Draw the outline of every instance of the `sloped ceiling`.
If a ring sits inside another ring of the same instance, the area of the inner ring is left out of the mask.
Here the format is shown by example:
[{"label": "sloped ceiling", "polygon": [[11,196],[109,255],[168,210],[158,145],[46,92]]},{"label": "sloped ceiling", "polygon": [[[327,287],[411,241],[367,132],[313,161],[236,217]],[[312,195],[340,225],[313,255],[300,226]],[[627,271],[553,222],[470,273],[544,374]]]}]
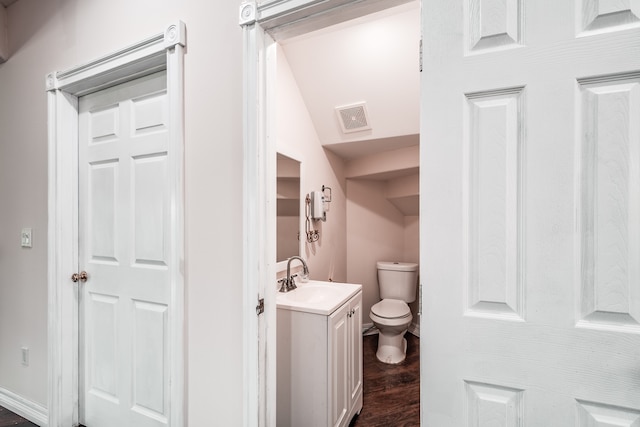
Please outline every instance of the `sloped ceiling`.
[{"label": "sloped ceiling", "polygon": [[[418,144],[419,124],[420,75],[419,70],[420,12],[419,2],[413,2],[281,42],[283,49],[323,146],[346,159],[350,159],[387,150],[406,147]],[[365,102],[371,129],[352,133],[342,133],[335,108]]]},{"label": "sloped ceiling", "polygon": [[[389,192],[387,199],[405,215],[419,215],[419,149],[420,83],[419,61],[420,23],[420,5],[415,1],[374,14],[280,42],[288,62],[322,145],[345,160],[347,178],[386,181]],[[371,129],[350,133],[342,133],[335,108],[365,102]]]}]

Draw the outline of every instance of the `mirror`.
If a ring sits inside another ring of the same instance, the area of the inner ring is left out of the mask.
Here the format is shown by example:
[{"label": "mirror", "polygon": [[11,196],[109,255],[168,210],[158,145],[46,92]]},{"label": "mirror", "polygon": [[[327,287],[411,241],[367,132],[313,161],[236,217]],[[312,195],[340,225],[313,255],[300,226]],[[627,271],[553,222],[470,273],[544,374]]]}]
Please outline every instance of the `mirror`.
[{"label": "mirror", "polygon": [[299,238],[300,230],[300,162],[277,152],[277,183],[276,187],[277,199],[277,207],[276,240],[277,244],[276,253],[276,262],[285,261],[292,256],[299,255],[300,242]]}]

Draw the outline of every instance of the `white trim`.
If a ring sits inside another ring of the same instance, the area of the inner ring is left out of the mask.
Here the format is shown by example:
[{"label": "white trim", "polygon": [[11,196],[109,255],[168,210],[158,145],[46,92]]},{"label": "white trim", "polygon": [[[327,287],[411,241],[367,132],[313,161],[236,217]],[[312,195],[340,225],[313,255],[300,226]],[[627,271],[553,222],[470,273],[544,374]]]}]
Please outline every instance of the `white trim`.
[{"label": "white trim", "polygon": [[[375,327],[373,323],[362,324],[362,330],[363,336],[366,336],[379,334],[379,330]],[[416,322],[412,322],[408,328],[408,332],[417,337],[420,338],[420,324]]]},{"label": "white trim", "polygon": [[[256,5],[251,2],[243,3],[243,7],[250,6],[254,8],[252,19],[259,23],[262,28],[276,40],[282,40],[320,29],[332,25],[404,4],[413,0],[267,0]],[[252,23],[251,18],[246,21]],[[241,24],[245,21],[241,18]]]},{"label": "white trim", "polygon": [[172,289],[169,334],[170,361],[171,427],[186,426],[185,362],[184,297],[184,279],[182,266],[184,262],[184,225],[183,152],[184,138],[183,97],[183,60],[186,31],[184,23],[179,21],[166,27],[163,33],[92,62],[66,71],[50,73],[45,79],[48,93],[48,195],[48,337],[49,347],[48,426],[53,427],[78,426],[78,287],[70,281],[70,275],[78,270],[78,176],[77,171],[78,97],[111,86],[161,70],[167,69],[167,90],[170,106],[170,126],[169,149],[170,154],[171,244],[169,263]]},{"label": "white trim", "polygon": [[48,416],[47,409],[43,406],[14,393],[4,388],[0,387],[0,405],[41,427],[48,427]]},{"label": "white trim", "polygon": [[[258,25],[243,26],[244,60],[243,140],[245,154],[243,168],[243,274],[244,314],[243,337],[245,350],[243,354],[243,382],[245,386],[243,426],[250,427],[258,426],[263,427],[276,425],[275,345],[265,345],[276,342],[275,327],[268,327],[276,324],[276,309],[270,305],[275,299],[275,217],[275,200],[268,189],[275,190],[275,178],[271,184],[268,177],[275,177],[276,163],[275,145],[267,128],[266,111],[268,85],[260,84],[265,78],[267,67],[274,63],[273,51],[268,46],[274,46],[273,41]],[[260,298],[265,298],[265,310],[263,315],[256,315],[256,306]]]},{"label": "white trim", "polygon": [[[259,29],[254,26],[244,26],[243,31],[243,71],[244,77],[243,98],[243,143],[245,155],[243,161],[243,303],[243,334],[244,351],[243,356],[243,382],[245,386],[243,400],[243,427],[254,427],[259,425],[260,397],[260,375],[262,371],[260,366],[258,316],[254,316],[251,310],[256,301],[260,296],[258,283],[259,279],[259,269],[256,264],[260,258],[259,246],[255,242],[257,229],[253,228],[260,216],[253,209],[249,209],[250,203],[255,203],[252,198],[257,191],[257,178],[254,168],[257,163],[257,129],[253,124],[259,120],[255,117],[258,113],[256,103],[258,98],[257,83],[258,63],[256,54]],[[250,195],[249,190],[254,190]]]},{"label": "white trim", "polygon": [[379,331],[372,322],[368,323],[364,323],[362,326],[362,335],[364,336],[375,335],[379,333]]},{"label": "white trim", "polygon": [[[172,311],[168,315],[174,320],[169,324],[170,344],[169,354],[170,362],[170,372],[171,405],[170,426],[179,427],[187,426],[187,401],[186,397],[187,381],[186,358],[187,346],[186,342],[185,297],[185,280],[184,273],[185,255],[184,232],[185,228],[184,219],[185,202],[184,187],[184,61],[185,48],[183,44],[176,44],[173,50],[167,54],[167,91],[169,99],[169,113],[170,119],[168,148],[173,154],[173,159],[168,166],[170,207],[170,238],[173,243],[170,247],[171,294],[170,298]],[[184,23],[180,27],[184,30]]]}]

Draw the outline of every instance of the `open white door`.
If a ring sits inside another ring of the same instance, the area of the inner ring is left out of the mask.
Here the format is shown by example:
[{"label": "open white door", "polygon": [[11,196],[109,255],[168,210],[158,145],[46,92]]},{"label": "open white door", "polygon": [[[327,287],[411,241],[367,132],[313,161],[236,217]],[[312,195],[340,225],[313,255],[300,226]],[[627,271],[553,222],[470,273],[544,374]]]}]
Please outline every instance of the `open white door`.
[{"label": "open white door", "polygon": [[421,327],[422,425],[435,427],[460,426],[640,426],[640,6],[635,2],[595,0],[556,1],[433,0],[423,4],[424,69],[422,73],[421,186],[421,279],[423,286],[423,313]]}]

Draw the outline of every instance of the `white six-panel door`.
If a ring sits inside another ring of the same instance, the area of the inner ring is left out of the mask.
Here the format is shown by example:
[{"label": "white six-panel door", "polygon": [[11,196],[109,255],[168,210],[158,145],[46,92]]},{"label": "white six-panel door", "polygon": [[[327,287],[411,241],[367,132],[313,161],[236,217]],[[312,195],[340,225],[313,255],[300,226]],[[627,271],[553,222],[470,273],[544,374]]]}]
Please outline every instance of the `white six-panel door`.
[{"label": "white six-panel door", "polygon": [[169,424],[170,415],[168,349],[170,285],[168,262],[169,238],[169,213],[167,162],[168,120],[166,73],[159,73],[79,98],[79,244],[80,269],[88,272],[88,281],[81,285],[80,312],[80,421],[89,427],[139,426],[160,426]]},{"label": "white six-panel door", "polygon": [[422,74],[421,185],[421,276],[423,295],[421,332],[422,420],[426,427],[522,427],[640,426],[640,2],[605,0],[436,0],[423,3],[424,68]]}]

